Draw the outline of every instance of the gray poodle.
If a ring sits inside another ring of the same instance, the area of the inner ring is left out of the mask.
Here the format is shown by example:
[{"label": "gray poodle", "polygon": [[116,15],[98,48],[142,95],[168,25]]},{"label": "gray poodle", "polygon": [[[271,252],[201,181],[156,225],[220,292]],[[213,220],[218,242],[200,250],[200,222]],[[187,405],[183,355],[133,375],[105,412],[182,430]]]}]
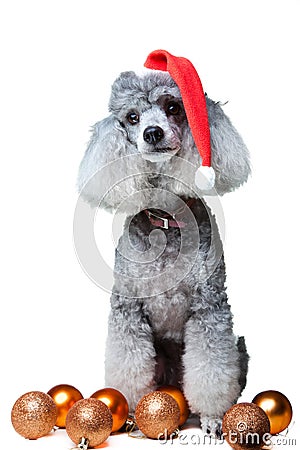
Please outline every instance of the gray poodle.
[{"label": "gray poodle", "polygon": [[141,397],[161,385],[171,384],[181,388],[188,402],[191,413],[199,415],[203,432],[220,433],[223,415],[237,400],[246,384],[248,357],[243,338],[234,336],[231,310],[228,304],[225,283],[226,278],[222,247],[216,219],[205,199],[232,191],[246,181],[250,172],[249,154],[241,138],[219,104],[206,97],[211,140],[212,163],[215,173],[215,191],[205,198],[194,185],[194,174],[201,161],[191,133],[178,87],[166,71],[149,70],[139,76],[133,72],[123,72],[113,84],[109,105],[110,115],[95,125],[91,139],[80,166],[78,184],[82,198],[92,206],[127,214],[123,234],[120,239],[115,254],[115,280],[112,292],[106,351],[106,385],[120,390],[126,397],[132,413]]}]

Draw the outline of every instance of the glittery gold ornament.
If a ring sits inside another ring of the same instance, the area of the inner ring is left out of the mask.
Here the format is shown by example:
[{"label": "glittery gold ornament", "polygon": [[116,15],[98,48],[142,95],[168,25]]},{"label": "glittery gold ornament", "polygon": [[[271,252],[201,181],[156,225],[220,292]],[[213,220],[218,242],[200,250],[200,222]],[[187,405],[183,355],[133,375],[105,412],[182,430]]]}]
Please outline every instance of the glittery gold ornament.
[{"label": "glittery gold ornament", "polygon": [[95,392],[91,397],[100,400],[107,405],[110,410],[112,414],[113,423],[112,428],[112,432],[118,431],[122,427],[126,421],[128,417],[128,413],[129,409],[127,400],[121,392],[115,389],[111,388],[105,388]]},{"label": "glittery gold ornament", "polygon": [[223,420],[222,429],[225,439],[232,448],[236,450],[253,449],[260,449],[265,445],[269,443],[270,434],[270,425],[269,420],[265,412],[258,406],[252,403],[240,403],[232,406],[225,414]]},{"label": "glittery gold ornament", "polygon": [[65,428],[66,416],[69,410],[78,400],[83,399],[83,397],[79,390],[72,386],[67,384],[61,384],[56,386],[55,386],[48,391],[48,395],[52,397],[57,407],[58,411],[58,416],[55,425],[61,428]]},{"label": "glittery gold ornament", "polygon": [[176,401],[179,407],[180,411],[180,417],[179,426],[181,426],[185,423],[188,418],[189,414],[189,409],[188,404],[184,396],[184,395],[180,389],[174,386],[170,385],[165,385],[160,387],[156,390],[163,392],[164,392],[172,396]]},{"label": "glittery gold ornament", "polygon": [[112,428],[112,415],[108,407],[104,403],[97,399],[93,398],[78,400],[68,412],[66,419],[66,431],[70,438],[75,444],[79,444],[84,439],[88,441],[89,447],[96,447],[103,443],[107,439],[111,432]]},{"label": "glittery gold ornament", "polygon": [[264,410],[268,417],[270,422],[270,433],[275,434],[279,433],[288,427],[291,421],[293,413],[291,404],[286,396],[280,392],[272,390],[268,390],[260,393],[255,396],[252,402],[259,406]]},{"label": "glittery gold ornament", "polygon": [[11,418],[12,424],[17,433],[28,439],[37,439],[48,434],[54,426],[57,418],[58,413],[56,405],[52,398],[48,395],[39,391],[31,391],[21,396],[15,403],[11,412]]},{"label": "glittery gold ornament", "polygon": [[148,437],[154,439],[158,439],[161,437],[170,436],[176,429],[179,425],[180,417],[180,412],[179,407],[175,399],[170,395],[164,392],[156,391],[144,396],[139,402],[136,408],[135,417],[137,425],[142,432]]}]

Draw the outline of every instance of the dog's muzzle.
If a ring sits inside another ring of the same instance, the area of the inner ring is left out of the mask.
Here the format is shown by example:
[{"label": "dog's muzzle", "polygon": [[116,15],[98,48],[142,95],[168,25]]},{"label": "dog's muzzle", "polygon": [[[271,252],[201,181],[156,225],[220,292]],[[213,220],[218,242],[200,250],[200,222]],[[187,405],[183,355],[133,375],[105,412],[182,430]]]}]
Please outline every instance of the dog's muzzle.
[{"label": "dog's muzzle", "polygon": [[172,145],[170,147],[166,141],[166,135],[164,131],[160,126],[156,125],[152,125],[145,128],[143,134],[143,140],[146,145],[147,143],[147,150],[142,152],[142,156],[143,158],[152,162],[163,162],[168,160],[178,152],[179,147]]}]

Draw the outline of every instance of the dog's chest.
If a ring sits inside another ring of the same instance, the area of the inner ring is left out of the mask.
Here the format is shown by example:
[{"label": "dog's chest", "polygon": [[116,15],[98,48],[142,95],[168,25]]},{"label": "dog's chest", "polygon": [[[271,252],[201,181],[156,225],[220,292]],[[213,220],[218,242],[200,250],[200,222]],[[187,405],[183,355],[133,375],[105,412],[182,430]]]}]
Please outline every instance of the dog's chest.
[{"label": "dog's chest", "polygon": [[[183,230],[176,228],[163,229],[154,227],[145,213],[141,212],[133,218],[128,218],[124,233],[121,237],[117,248],[115,269],[118,274],[118,280],[115,285],[115,292],[122,292],[126,282],[127,296],[134,298],[140,298],[142,303],[144,312],[154,332],[158,337],[169,338],[181,342],[183,332],[191,311],[191,304],[193,296],[197,289],[199,273],[202,259],[201,248],[209,238],[202,233],[201,238],[195,243],[194,239],[195,229],[187,227]],[[197,223],[205,223],[201,220],[205,208],[200,204],[198,208],[200,212],[197,216]],[[181,244],[184,239],[185,247]],[[199,233],[202,229],[200,224]]]},{"label": "dog's chest", "polygon": [[151,298],[144,298],[143,303],[144,311],[155,334],[159,337],[172,339],[179,342],[182,340],[184,327],[189,315],[190,307],[189,296],[179,290],[172,290],[167,293]]}]

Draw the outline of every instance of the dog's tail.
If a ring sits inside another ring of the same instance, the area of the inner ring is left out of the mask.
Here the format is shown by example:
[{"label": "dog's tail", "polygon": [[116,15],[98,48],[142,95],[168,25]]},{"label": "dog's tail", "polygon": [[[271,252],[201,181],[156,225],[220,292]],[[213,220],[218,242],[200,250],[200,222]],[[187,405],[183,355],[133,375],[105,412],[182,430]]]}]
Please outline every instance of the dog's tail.
[{"label": "dog's tail", "polygon": [[249,356],[247,352],[247,350],[245,342],[245,338],[242,336],[243,337],[239,337],[237,343],[237,347],[239,352],[239,356],[240,372],[239,383],[241,387],[241,394],[244,389],[246,385],[248,368]]}]

